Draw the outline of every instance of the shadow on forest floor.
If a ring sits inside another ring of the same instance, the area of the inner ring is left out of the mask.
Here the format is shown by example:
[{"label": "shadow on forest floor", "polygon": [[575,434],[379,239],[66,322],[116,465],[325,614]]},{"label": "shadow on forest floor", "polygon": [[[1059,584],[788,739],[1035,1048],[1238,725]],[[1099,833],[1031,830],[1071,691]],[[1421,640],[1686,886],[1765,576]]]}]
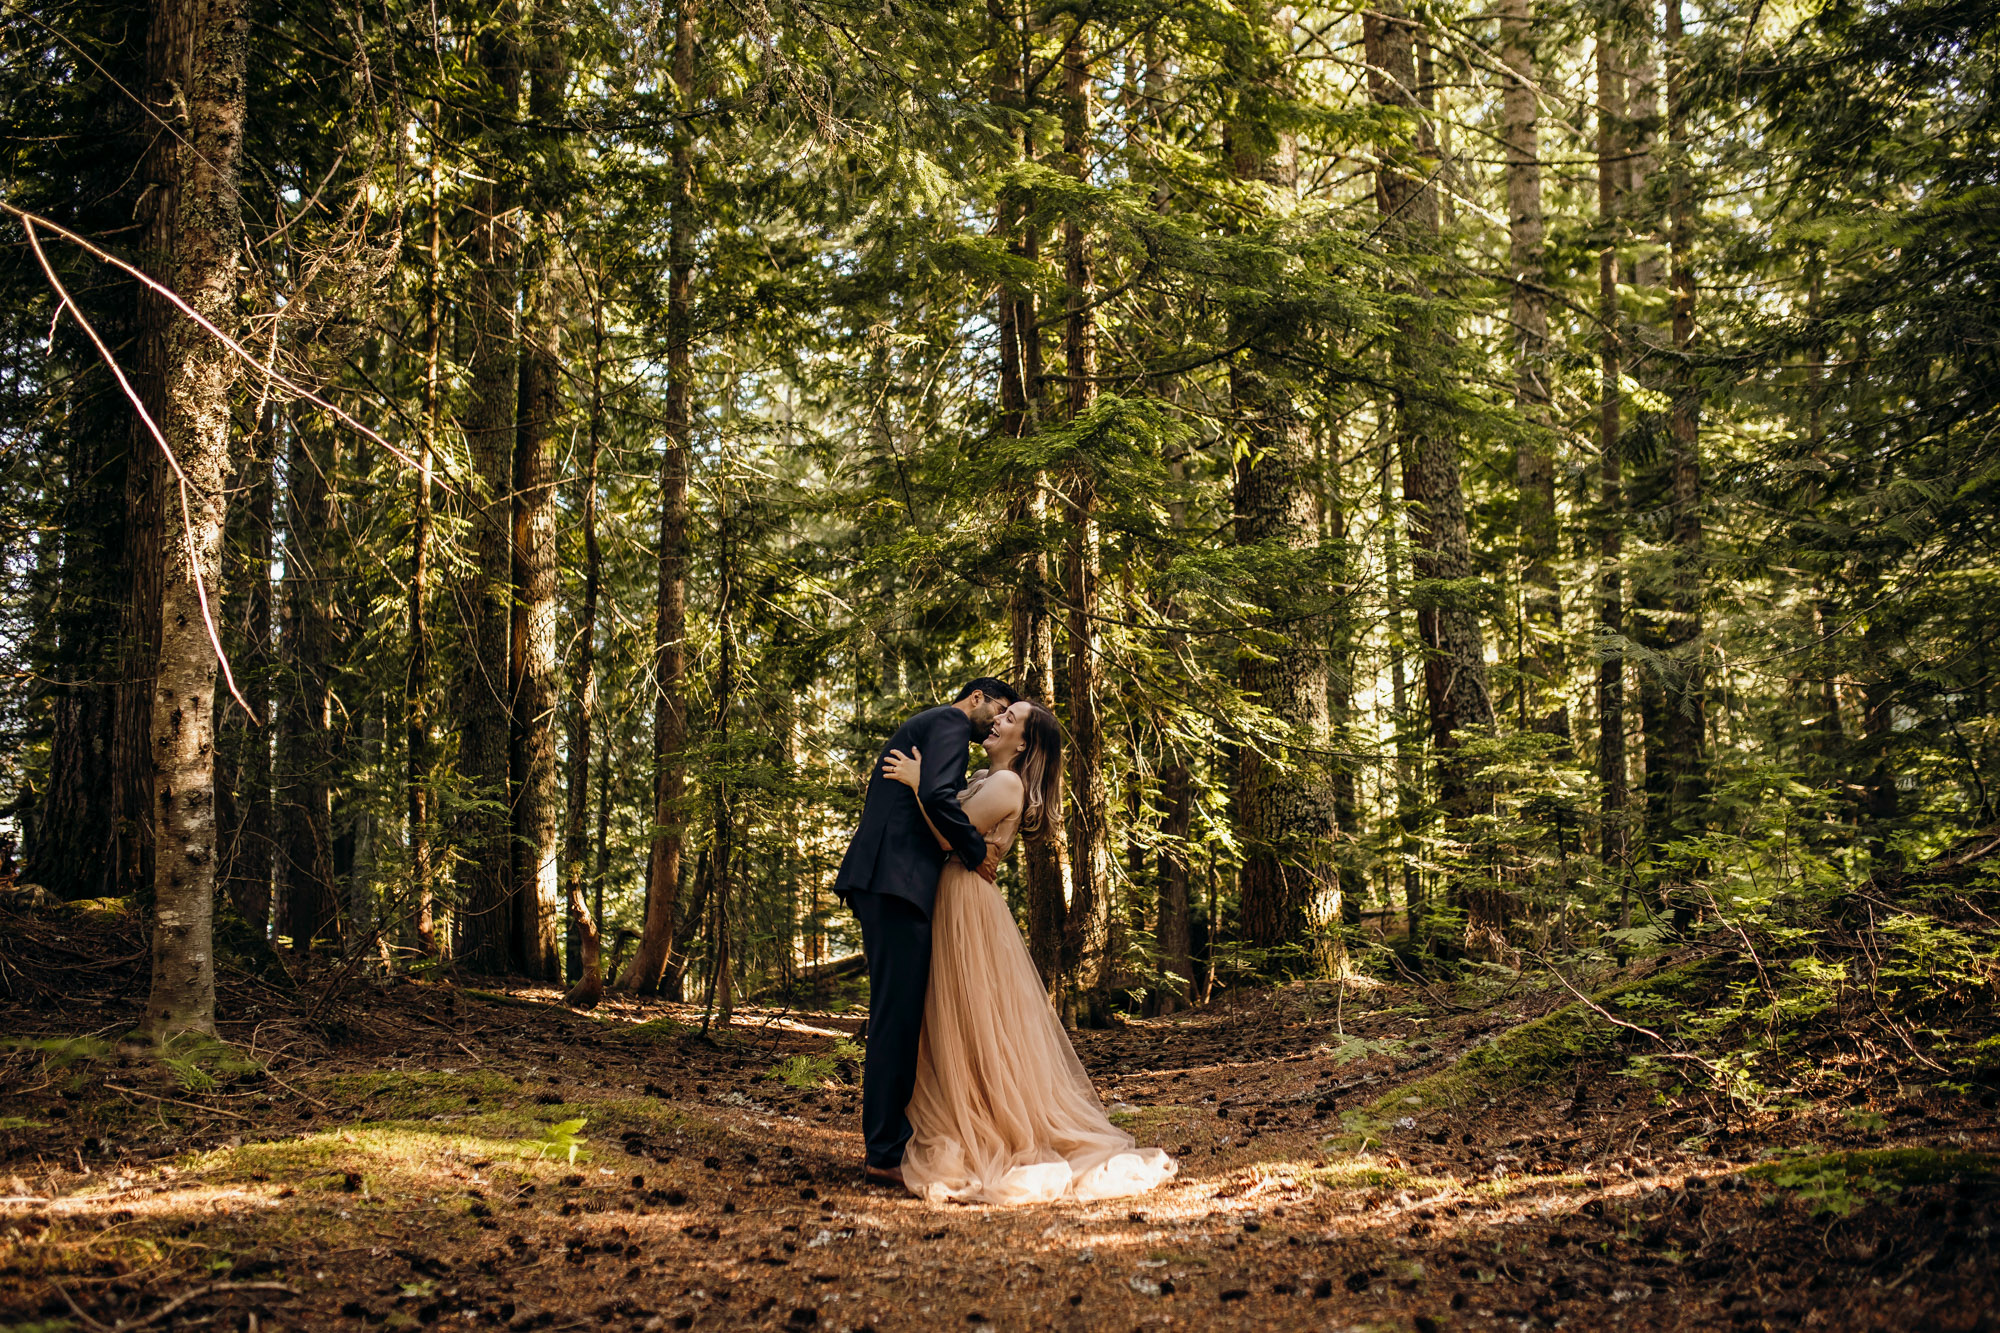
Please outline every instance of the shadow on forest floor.
[{"label": "shadow on forest floor", "polygon": [[[145,979],[131,920],[105,915],[51,935],[48,918],[0,916],[0,951],[28,950],[69,979],[62,994],[16,969],[0,1017],[20,1042],[0,1067],[0,1328],[513,1329],[896,1329],[1995,1328],[1999,1129],[1991,1089],[1944,1094],[1885,1067],[1838,1105],[1801,1102],[1750,1115],[1624,1079],[1621,1058],[1573,1038],[1588,1023],[1563,992],[1522,981],[1482,1003],[1388,984],[1240,992],[1200,1011],[1077,1036],[1078,1051],[1118,1120],[1182,1160],[1180,1179],[1135,1201],[1032,1209],[934,1208],[860,1184],[857,1089],[841,1077],[857,1017],[797,1009],[747,1010],[714,1042],[695,1033],[692,1007],[612,999],[590,1016],[563,1009],[550,988],[401,981],[360,985],[305,1024],[317,993],[226,987],[223,1036],[262,1072],[123,1056],[109,1043],[138,1017]],[[1701,971],[1646,968],[1596,979],[1686,988]]]}]

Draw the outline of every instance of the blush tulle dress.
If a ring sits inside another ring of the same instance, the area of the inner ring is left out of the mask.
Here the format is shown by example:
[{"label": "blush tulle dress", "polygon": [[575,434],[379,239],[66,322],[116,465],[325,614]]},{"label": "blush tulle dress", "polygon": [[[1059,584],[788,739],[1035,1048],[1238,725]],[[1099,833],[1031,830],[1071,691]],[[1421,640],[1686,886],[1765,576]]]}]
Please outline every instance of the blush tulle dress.
[{"label": "blush tulle dress", "polygon": [[[951,859],[942,873],[932,920],[933,956],[914,1094],[907,1112],[914,1131],[901,1162],[907,1187],[928,1201],[1015,1205],[1103,1199],[1144,1193],[1177,1174],[1178,1164],[1160,1148],[1136,1148],[1134,1139],[1111,1124],[1046,994],[1007,904],[995,884]],[[1018,812],[988,834],[987,873],[994,871],[1020,826]]]}]

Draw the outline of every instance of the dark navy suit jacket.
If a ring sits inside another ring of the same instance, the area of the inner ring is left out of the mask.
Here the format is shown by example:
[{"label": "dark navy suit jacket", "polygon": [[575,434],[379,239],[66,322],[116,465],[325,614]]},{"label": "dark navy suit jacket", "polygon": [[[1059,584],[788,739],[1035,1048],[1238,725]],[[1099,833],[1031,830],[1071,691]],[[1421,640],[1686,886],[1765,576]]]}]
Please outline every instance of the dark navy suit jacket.
[{"label": "dark navy suit jacket", "polygon": [[[856,892],[873,892],[904,898],[929,917],[934,907],[939,877],[947,855],[938,845],[922,815],[925,809],[967,868],[976,870],[986,858],[986,842],[962,811],[956,795],[964,783],[972,724],[962,710],[949,705],[930,708],[908,719],[887,742],[871,771],[860,824],[840,867],[834,890],[843,899]],[[891,749],[924,752],[918,793],[883,776],[881,761]]]}]

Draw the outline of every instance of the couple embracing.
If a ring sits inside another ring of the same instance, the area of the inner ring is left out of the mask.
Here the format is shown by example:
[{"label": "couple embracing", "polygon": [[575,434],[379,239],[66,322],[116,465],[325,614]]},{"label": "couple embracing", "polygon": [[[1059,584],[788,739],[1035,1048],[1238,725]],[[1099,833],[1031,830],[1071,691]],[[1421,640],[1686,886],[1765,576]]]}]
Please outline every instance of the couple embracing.
[{"label": "couple embracing", "polygon": [[[1056,1016],[995,877],[1016,835],[1047,837],[1061,817],[1061,734],[1053,714],[997,679],[981,678],[967,684],[953,703],[919,712],[895,731],[870,777],[861,823],[840,868],[835,889],[859,920],[871,985],[862,1108],[867,1177],[937,1203],[1025,1204],[1115,1197],[1143,1192],[1174,1175],[1178,1164],[1157,1147],[1144,1149],[1110,1123]],[[985,749],[988,765],[965,781],[968,744],[976,739]]]}]

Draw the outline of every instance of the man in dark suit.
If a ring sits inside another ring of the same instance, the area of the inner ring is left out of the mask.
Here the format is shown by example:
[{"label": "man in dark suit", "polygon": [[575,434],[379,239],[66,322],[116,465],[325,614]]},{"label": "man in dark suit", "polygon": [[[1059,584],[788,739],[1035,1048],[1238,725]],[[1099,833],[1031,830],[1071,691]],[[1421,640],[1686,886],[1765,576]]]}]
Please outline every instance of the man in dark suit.
[{"label": "man in dark suit", "polygon": [[[911,1130],[906,1111],[913,1091],[931,958],[930,920],[946,855],[957,855],[968,869],[977,870],[986,857],[985,839],[961,811],[956,793],[964,785],[969,743],[986,738],[997,715],[1020,697],[997,678],[979,678],[965,685],[953,703],[928,709],[906,720],[884,746],[871,774],[860,824],[841,865],[834,888],[860,921],[870,981],[870,1005],[863,1079],[862,1110],[867,1176],[878,1183],[902,1186],[901,1161]],[[892,750],[923,752],[919,793],[883,777],[881,761]],[[940,848],[924,818],[925,812],[951,845],[950,853]]]}]

